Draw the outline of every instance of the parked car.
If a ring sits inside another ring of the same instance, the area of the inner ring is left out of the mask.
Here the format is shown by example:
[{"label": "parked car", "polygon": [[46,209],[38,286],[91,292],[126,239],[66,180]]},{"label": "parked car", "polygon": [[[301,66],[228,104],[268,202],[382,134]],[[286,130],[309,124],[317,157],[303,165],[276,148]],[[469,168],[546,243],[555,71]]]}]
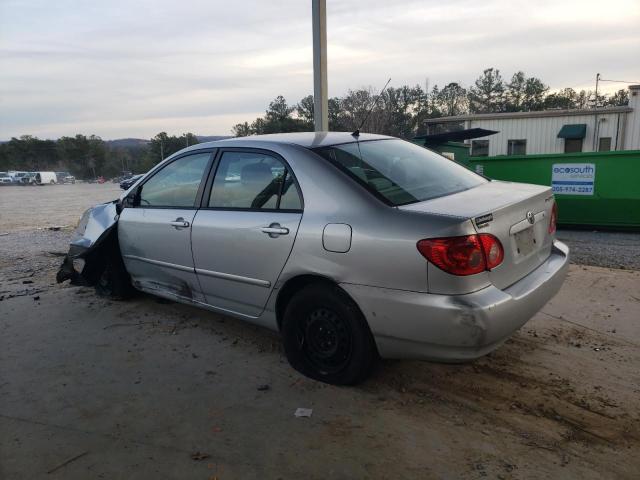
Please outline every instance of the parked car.
[{"label": "parked car", "polygon": [[17,180],[16,184],[17,183],[20,185],[26,186],[31,185],[36,185],[36,172],[21,172],[21,173],[15,176],[13,180]]},{"label": "parked car", "polygon": [[35,185],[46,185],[50,184],[53,185],[57,183],[57,178],[55,172],[45,171],[35,172]]},{"label": "parked car", "polygon": [[13,182],[12,178],[9,176],[7,172],[0,172],[0,185],[11,185]]},{"label": "parked car", "polygon": [[75,184],[75,180],[76,180],[74,176],[67,172],[55,172],[57,180],[57,183],[62,184]]},{"label": "parked car", "polygon": [[27,175],[28,172],[20,171],[8,171],[8,176],[12,179],[12,183],[16,184],[20,184],[22,183],[21,178],[26,175]]},{"label": "parked car", "polygon": [[[305,375],[328,383],[352,384],[366,378],[377,358],[415,358],[453,362],[475,359],[497,348],[553,297],[563,282],[568,266],[568,247],[555,239],[557,208],[549,186],[491,181],[425,148],[388,136],[324,132],[256,136],[199,144],[180,151],[159,164],[119,200],[94,207],[84,214],[57,279],[95,286],[98,293],[126,299],[135,289],[229,315],[281,332],[288,362]],[[72,268],[75,258],[85,258],[82,274]]]},{"label": "parked car", "polygon": [[120,188],[124,190],[127,190],[136,182],[143,176],[143,174],[139,174],[130,177],[120,182]]}]

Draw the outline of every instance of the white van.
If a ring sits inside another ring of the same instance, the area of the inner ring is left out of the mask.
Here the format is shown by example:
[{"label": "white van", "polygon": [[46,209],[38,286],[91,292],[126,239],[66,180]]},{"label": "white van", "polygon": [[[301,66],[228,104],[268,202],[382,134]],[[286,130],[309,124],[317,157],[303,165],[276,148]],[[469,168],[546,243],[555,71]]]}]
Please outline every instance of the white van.
[{"label": "white van", "polygon": [[55,172],[35,172],[35,184],[40,185],[53,184],[57,184],[57,178]]}]

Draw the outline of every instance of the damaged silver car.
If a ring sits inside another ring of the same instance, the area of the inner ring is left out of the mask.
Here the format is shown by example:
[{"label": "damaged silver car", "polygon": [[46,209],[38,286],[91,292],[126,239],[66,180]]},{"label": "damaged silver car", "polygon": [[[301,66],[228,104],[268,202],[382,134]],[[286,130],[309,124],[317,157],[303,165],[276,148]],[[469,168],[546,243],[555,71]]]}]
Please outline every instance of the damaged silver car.
[{"label": "damaged silver car", "polygon": [[[414,358],[454,362],[476,359],[498,347],[556,294],[564,280],[568,264],[568,247],[555,239],[557,209],[550,187],[488,180],[431,151],[402,140],[379,135],[338,133],[296,133],[237,138],[195,145],[173,155],[137,181],[119,200],[92,208],[83,215],[57,280],[95,286],[100,294],[126,299],[136,290],[230,315],[281,332],[286,355],[293,367],[312,378],[335,384],[355,384],[367,376],[378,358]],[[74,270],[74,259],[84,259],[82,273]]]}]

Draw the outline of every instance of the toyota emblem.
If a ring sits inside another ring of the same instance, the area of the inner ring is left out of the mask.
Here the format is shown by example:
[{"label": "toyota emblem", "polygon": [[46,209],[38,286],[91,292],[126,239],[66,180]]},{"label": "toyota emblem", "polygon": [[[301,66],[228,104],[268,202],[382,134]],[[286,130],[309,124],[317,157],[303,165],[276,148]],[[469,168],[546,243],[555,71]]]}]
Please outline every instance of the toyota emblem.
[{"label": "toyota emblem", "polygon": [[534,214],[530,211],[529,210],[526,214],[526,218],[527,220],[530,224],[534,224]]}]

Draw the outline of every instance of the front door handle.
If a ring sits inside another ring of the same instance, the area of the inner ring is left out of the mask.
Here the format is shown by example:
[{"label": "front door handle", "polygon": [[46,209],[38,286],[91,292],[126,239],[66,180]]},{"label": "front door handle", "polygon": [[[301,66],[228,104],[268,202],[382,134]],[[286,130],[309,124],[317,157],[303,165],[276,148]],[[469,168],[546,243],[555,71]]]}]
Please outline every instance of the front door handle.
[{"label": "front door handle", "polygon": [[175,220],[168,223],[177,229],[185,228],[189,227],[190,223],[189,222],[184,220],[184,218],[180,217]]},{"label": "front door handle", "polygon": [[264,233],[268,234],[272,239],[280,235],[286,235],[289,233],[289,229],[285,227],[281,227],[280,223],[272,223],[268,227],[264,227],[260,230]]}]

